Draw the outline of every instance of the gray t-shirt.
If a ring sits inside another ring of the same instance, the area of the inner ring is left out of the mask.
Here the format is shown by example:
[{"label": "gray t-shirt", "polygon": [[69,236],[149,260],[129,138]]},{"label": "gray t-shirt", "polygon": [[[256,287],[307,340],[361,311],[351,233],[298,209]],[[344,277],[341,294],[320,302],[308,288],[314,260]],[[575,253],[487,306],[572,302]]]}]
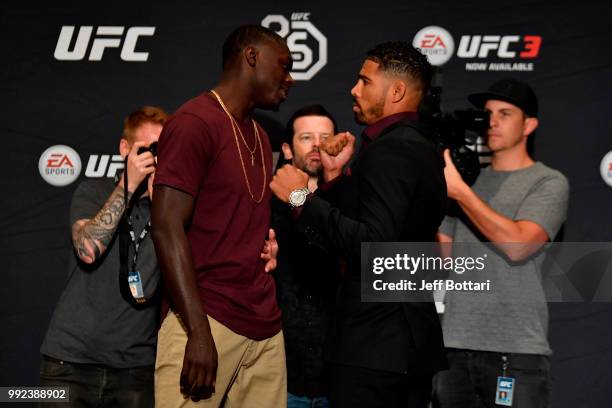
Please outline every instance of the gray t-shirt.
[{"label": "gray t-shirt", "polygon": [[[119,286],[119,273],[120,261],[118,232],[114,237],[104,255],[92,265],[81,263],[73,250],[69,257],[68,280],[54,313],[41,348],[41,354],[69,362],[95,364],[118,368],[136,367],[154,364],[157,332],[158,307],[152,305],[140,310],[135,309],[121,296]],[[94,218],[117,185],[110,179],[99,180],[85,180],[79,185],[72,198],[70,217],[70,227],[78,220]],[[152,240],[149,232],[140,245],[137,260],[137,269],[141,273],[145,296],[153,293],[155,284],[160,277]],[[145,197],[133,205],[132,218],[135,235],[139,236],[150,217],[149,199]],[[133,255],[130,250],[130,264]]]},{"label": "gray t-shirt", "polygon": [[[476,350],[547,355],[551,353],[547,338],[548,330],[548,310],[541,284],[541,266],[545,253],[540,253],[524,263],[510,265],[505,258],[489,250],[485,270],[470,277],[481,280],[491,279],[495,287],[491,294],[478,294],[455,291],[446,293],[446,307],[443,319],[443,330],[446,347]],[[550,240],[554,239],[566,217],[569,188],[567,179],[559,172],[537,162],[529,167],[515,171],[495,171],[490,168],[484,168],[473,187],[476,194],[494,210],[515,221],[524,220],[535,222],[545,230]],[[457,218],[446,217],[440,228],[441,232],[452,237],[454,242],[475,243],[461,247],[461,256],[481,256],[485,245],[483,237]],[[457,255],[455,248],[452,254]]]}]

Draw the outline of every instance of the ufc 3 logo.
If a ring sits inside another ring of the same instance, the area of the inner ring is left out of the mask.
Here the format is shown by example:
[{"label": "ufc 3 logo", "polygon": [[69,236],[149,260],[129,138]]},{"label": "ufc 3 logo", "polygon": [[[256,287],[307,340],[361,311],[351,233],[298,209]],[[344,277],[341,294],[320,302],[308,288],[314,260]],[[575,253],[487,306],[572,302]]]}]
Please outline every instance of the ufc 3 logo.
[{"label": "ufc 3 logo", "polygon": [[461,37],[457,53],[457,56],[461,58],[487,58],[492,51],[496,51],[497,57],[502,58],[513,58],[517,57],[517,52],[519,58],[526,59],[536,58],[539,53],[542,40],[541,36],[532,35],[523,37],[516,35],[509,35],[505,36],[495,35],[473,35],[475,36],[465,35]]},{"label": "ufc 3 logo", "polygon": [[[81,26],[78,30],[75,41],[73,41],[76,26],[62,26],[54,54],[55,59],[63,61],[80,61],[84,59],[87,53],[88,48],[90,48],[88,59],[90,61],[101,61],[107,48],[121,48],[120,58],[124,61],[133,62],[144,62],[148,60],[149,52],[136,52],[137,43],[140,36],[152,36],[155,32],[155,27],[129,27],[126,31],[126,27],[120,26],[101,26],[97,27],[92,42],[91,40],[94,26]],[[72,49],[69,47],[74,43]]]}]

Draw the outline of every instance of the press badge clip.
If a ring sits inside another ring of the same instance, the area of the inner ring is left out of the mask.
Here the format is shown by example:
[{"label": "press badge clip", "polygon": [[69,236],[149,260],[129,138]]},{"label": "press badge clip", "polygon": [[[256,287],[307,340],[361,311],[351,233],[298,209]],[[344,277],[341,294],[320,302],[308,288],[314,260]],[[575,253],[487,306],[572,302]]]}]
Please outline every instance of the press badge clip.
[{"label": "press badge clip", "polygon": [[132,295],[135,299],[139,299],[144,297],[144,293],[142,285],[140,273],[137,271],[130,271],[128,274],[128,282],[130,290]]},{"label": "press badge clip", "polygon": [[497,377],[497,382],[495,404],[502,406],[512,406],[514,387],[515,389],[515,378],[509,377],[506,376],[506,373],[508,365],[508,360],[506,355],[503,355],[502,358],[503,365],[502,366],[502,375]]}]

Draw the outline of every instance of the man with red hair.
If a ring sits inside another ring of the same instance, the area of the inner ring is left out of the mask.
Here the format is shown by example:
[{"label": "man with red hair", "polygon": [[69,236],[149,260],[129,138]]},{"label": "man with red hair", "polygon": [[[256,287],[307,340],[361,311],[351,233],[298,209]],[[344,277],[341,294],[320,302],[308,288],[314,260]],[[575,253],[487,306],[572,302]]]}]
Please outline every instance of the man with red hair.
[{"label": "man with red hair", "polygon": [[[42,386],[69,387],[70,403],[75,406],[122,407],[153,407],[153,380],[157,331],[157,309],[155,300],[144,306],[138,306],[128,290],[122,291],[122,285],[128,288],[128,277],[120,284],[119,273],[123,263],[127,265],[120,252],[125,249],[130,255],[132,290],[138,299],[153,298],[160,276],[153,244],[149,233],[150,201],[155,162],[150,146],[157,142],[167,115],[161,108],[145,106],[130,114],[125,120],[123,133],[119,143],[120,154],[126,159],[127,185],[124,177],[84,180],[75,191],[71,202],[70,221],[74,251],[69,261],[69,279],[56,308],[41,349],[43,357],[40,373]],[[131,230],[138,246],[120,247],[130,243],[120,238],[122,219],[128,220],[129,225],[122,225]]]}]

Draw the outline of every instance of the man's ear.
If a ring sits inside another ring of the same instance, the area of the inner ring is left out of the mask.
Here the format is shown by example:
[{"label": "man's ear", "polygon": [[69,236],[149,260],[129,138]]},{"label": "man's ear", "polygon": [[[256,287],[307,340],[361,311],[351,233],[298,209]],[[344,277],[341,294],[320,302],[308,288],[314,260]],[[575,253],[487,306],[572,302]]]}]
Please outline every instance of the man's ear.
[{"label": "man's ear", "polygon": [[533,117],[529,117],[525,119],[524,128],[523,134],[526,136],[529,135],[535,131],[539,124],[539,122],[537,118]]},{"label": "man's ear", "polygon": [[397,80],[392,83],[390,88],[392,100],[393,103],[396,103],[402,100],[406,96],[407,88],[405,82],[398,80]]},{"label": "man's ear", "polygon": [[293,154],[291,149],[288,143],[284,142],[281,147],[283,155],[286,160],[292,160],[293,158]]},{"label": "man's ear", "polygon": [[253,67],[256,65],[258,52],[256,48],[253,46],[248,46],[244,48],[243,54],[246,61],[249,66]]},{"label": "man's ear", "polygon": [[123,138],[120,139],[119,148],[119,152],[123,159],[129,154],[131,148],[130,144],[127,139]]}]

